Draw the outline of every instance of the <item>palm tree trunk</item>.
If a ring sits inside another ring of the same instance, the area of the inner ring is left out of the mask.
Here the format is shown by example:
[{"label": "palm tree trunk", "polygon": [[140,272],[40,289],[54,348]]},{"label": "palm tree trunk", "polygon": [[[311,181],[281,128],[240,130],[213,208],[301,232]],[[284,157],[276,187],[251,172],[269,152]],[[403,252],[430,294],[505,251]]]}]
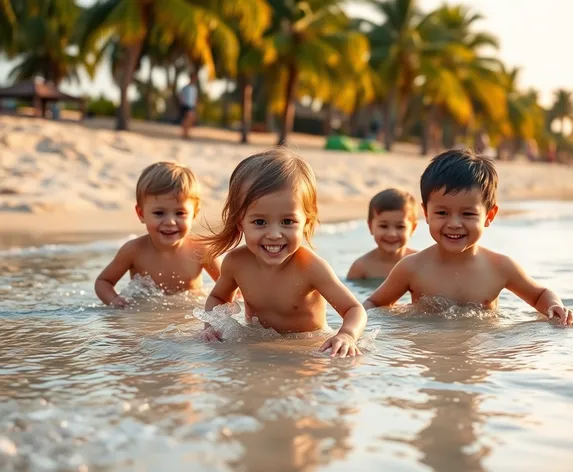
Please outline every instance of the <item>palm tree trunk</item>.
[{"label": "palm tree trunk", "polygon": [[422,118],[424,121],[424,116],[426,116],[421,143],[421,147],[420,152],[421,156],[427,156],[430,148],[436,148],[436,143],[434,137],[435,131],[436,121],[438,117],[438,107],[432,104],[427,113],[423,113]]},{"label": "palm tree trunk", "polygon": [[226,80],[225,88],[224,92],[222,96],[222,126],[228,130],[230,124],[229,122],[230,96],[230,80]]},{"label": "palm tree trunk", "polygon": [[153,90],[153,85],[152,76],[154,65],[152,60],[150,58],[150,65],[149,72],[147,80],[146,88],[145,105],[145,114],[146,120],[152,120],[153,111],[152,113],[153,106],[152,100]]},{"label": "palm tree trunk", "polygon": [[397,115],[395,123],[393,127],[392,136],[393,140],[396,136],[399,140],[403,136],[404,132],[404,122],[406,114],[408,110],[408,98],[403,96],[397,106]]},{"label": "palm tree trunk", "polygon": [[324,107],[323,135],[327,136],[327,137],[331,135],[332,129],[332,118],[333,112],[331,103],[327,103]]},{"label": "palm tree trunk", "polygon": [[248,78],[244,76],[239,76],[239,84],[241,88],[242,123],[241,126],[241,143],[245,144],[248,143],[248,136],[250,131],[252,118],[252,102],[253,88],[252,84]]},{"label": "palm tree trunk", "polygon": [[444,120],[441,108],[434,106],[432,110],[433,115],[431,120],[432,130],[432,149],[434,153],[439,153],[443,147],[443,136]]},{"label": "palm tree trunk", "polygon": [[384,124],[384,145],[386,150],[389,151],[391,150],[393,143],[393,115],[394,105],[396,98],[397,90],[394,86],[388,97],[386,103],[385,117]]},{"label": "palm tree trunk", "polygon": [[289,72],[286,93],[286,102],[278,144],[282,145],[286,144],[288,134],[292,131],[294,122],[295,110],[295,93],[298,80],[298,71],[296,65],[292,64],[289,67]]},{"label": "palm tree trunk", "polygon": [[130,105],[128,97],[128,87],[131,85],[138,61],[142,46],[141,40],[140,42],[128,47],[126,53],[127,57],[120,83],[120,105],[117,116],[116,127],[117,130],[127,130],[130,116]]},{"label": "palm tree trunk", "polygon": [[358,94],[356,94],[351,114],[349,120],[349,134],[353,136],[357,136],[364,133],[360,133],[359,126],[360,125],[359,120],[361,108],[360,107],[360,103],[359,99]]},{"label": "palm tree trunk", "polygon": [[431,126],[428,119],[423,127],[421,143],[420,154],[423,157],[427,156],[429,152],[430,143],[431,137]]}]

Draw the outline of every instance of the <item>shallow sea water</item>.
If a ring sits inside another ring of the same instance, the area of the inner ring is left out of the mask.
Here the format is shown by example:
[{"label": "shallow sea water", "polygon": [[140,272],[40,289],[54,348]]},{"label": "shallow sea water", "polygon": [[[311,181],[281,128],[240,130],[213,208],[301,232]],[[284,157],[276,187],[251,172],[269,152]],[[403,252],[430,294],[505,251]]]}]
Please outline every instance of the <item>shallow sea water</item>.
[{"label": "shallow sea water", "polygon": [[[100,306],[93,292],[93,280],[123,241],[117,240],[74,245],[60,244],[0,251],[0,470],[157,471],[201,470],[210,471],[306,471],[389,470],[393,471],[570,470],[573,457],[573,331],[540,319],[528,305],[504,291],[497,314],[447,308],[441,316],[423,314],[425,308],[372,312],[364,339],[365,355],[354,359],[328,359],[315,351],[325,337],[280,338],[270,331],[245,329],[235,319],[228,328],[233,341],[208,345],[197,339],[202,324],[190,315],[205,300],[202,293],[164,298],[140,282],[126,288],[146,294],[133,309],[122,311]],[[531,275],[556,290],[570,307],[573,303],[573,203],[539,202],[519,205],[532,212],[497,220],[487,230],[482,244],[515,257]],[[364,222],[324,226],[313,242],[342,278],[353,259],[373,246]],[[426,225],[421,223],[411,243],[421,249],[430,243]],[[375,287],[376,283],[348,284],[362,301]],[[341,318],[329,309],[328,321],[335,330]]]}]

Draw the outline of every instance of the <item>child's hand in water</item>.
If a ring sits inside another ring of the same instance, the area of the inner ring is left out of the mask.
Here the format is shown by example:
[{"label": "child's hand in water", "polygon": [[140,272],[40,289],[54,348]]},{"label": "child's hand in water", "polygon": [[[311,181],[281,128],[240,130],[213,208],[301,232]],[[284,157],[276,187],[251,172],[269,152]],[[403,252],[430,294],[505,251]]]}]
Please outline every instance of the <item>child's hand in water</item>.
[{"label": "child's hand in water", "polygon": [[201,333],[201,337],[203,341],[207,342],[222,341],[222,334],[210,325],[206,324],[204,329]]},{"label": "child's hand in water", "polygon": [[124,308],[129,306],[129,302],[120,295],[117,295],[116,297],[111,300],[110,305],[111,306],[120,308]]},{"label": "child's hand in water", "polygon": [[559,318],[562,325],[567,326],[571,326],[573,323],[573,314],[572,310],[565,307],[561,305],[554,305],[549,307],[547,313],[548,318],[551,319],[555,317]]},{"label": "child's hand in water", "polygon": [[338,334],[324,342],[318,351],[323,352],[330,349],[330,357],[350,357],[357,356],[362,354],[356,344],[356,342],[353,337],[348,334],[339,332]]}]

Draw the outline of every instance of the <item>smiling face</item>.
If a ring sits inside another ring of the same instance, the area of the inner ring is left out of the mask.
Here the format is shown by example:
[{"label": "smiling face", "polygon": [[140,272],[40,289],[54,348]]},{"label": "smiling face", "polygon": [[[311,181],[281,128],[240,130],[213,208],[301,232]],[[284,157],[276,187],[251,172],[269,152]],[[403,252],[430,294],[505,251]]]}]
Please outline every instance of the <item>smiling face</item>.
[{"label": "smiling face", "polygon": [[394,255],[405,249],[412,234],[416,226],[411,217],[407,212],[400,210],[383,211],[374,215],[372,219],[368,223],[370,231],[379,249],[384,253],[390,255]]},{"label": "smiling face", "polygon": [[288,188],[265,195],[249,206],[239,225],[239,230],[243,232],[247,246],[257,259],[267,265],[278,266],[289,260],[292,255],[299,249],[303,242],[304,231],[307,220],[297,191],[293,188]]},{"label": "smiling face", "polygon": [[424,210],[431,236],[443,250],[453,253],[461,253],[475,247],[482,235],[485,227],[489,226],[497,214],[497,205],[488,211],[484,205],[483,197],[478,187],[470,190],[463,190],[456,193],[445,194],[443,188],[432,193],[428,200],[427,206]]},{"label": "smiling face", "polygon": [[170,247],[179,245],[188,235],[192,227],[192,222],[196,214],[196,205],[193,199],[181,197],[170,193],[169,194],[151,195],[144,197],[141,206],[137,205],[136,210],[141,222],[145,224],[148,232],[154,244],[158,246]]}]

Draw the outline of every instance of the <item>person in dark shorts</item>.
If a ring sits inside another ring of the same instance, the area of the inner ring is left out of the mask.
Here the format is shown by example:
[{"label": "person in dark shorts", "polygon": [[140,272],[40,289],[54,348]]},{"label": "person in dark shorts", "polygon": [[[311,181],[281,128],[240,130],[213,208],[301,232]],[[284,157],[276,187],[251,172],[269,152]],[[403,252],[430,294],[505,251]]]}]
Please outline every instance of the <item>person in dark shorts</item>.
[{"label": "person in dark shorts", "polygon": [[195,124],[196,118],[196,108],[198,96],[197,79],[197,74],[194,72],[190,74],[189,83],[183,87],[179,93],[180,113],[180,117],[182,128],[182,135],[184,139],[189,139],[191,127]]}]

